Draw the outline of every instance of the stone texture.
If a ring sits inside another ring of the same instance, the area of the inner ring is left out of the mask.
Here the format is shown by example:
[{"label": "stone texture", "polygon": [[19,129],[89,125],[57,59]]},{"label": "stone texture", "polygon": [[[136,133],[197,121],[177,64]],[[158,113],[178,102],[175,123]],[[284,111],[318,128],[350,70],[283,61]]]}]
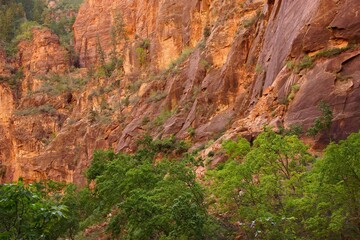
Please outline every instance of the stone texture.
[{"label": "stone texture", "polygon": [[60,73],[65,71],[69,66],[69,61],[68,54],[65,48],[60,45],[59,38],[56,34],[52,33],[49,29],[45,28],[35,28],[32,30],[33,34],[32,39],[27,41],[21,41],[18,46],[18,63],[23,69],[25,73],[40,74],[45,74],[51,72],[56,73]]},{"label": "stone texture", "polygon": [[[207,1],[181,1],[171,0],[167,1],[147,0],[127,0],[123,1],[101,0],[91,0],[85,2],[80,10],[74,26],[76,49],[79,53],[81,66],[87,66],[96,65],[99,61],[98,53],[100,47],[108,60],[114,47],[119,54],[123,55],[127,65],[132,68],[129,70],[134,70],[135,59],[134,49],[124,49],[130,46],[136,46],[132,43],[146,39],[151,39],[151,44],[150,53],[151,59],[151,63],[160,68],[164,68],[181,53],[182,49],[186,46],[193,47],[201,38],[204,24],[201,15],[208,6]],[[126,33],[126,39],[119,34],[115,34],[120,39],[114,40],[113,35],[120,18],[124,23],[124,30]]]},{"label": "stone texture", "polygon": [[4,49],[0,48],[0,76],[1,78],[5,78],[9,76],[10,75],[10,71],[7,65],[6,53]]},{"label": "stone texture", "polygon": [[[136,141],[146,133],[157,138],[172,136],[190,141],[194,149],[209,142],[213,142],[201,155],[218,150],[222,140],[241,135],[252,141],[266,124],[276,128],[300,124],[306,130],[320,114],[318,107],[319,101],[325,101],[331,106],[334,116],[331,132],[333,140],[343,139],[352,132],[359,130],[360,72],[359,26],[360,22],[356,0],[333,1],[323,0],[286,1],[282,0],[266,1],[235,0],[231,1],[213,0],[172,0],[166,1],[144,0],[87,0],[81,7],[74,26],[75,44],[82,68],[73,73],[76,77],[89,80],[83,88],[69,91],[57,96],[41,93],[26,96],[28,85],[35,93],[44,81],[35,75],[60,73],[67,69],[66,52],[59,46],[57,37],[46,29],[34,30],[34,39],[30,42],[20,44],[18,63],[25,69],[26,77],[18,91],[12,90],[4,84],[0,87],[0,161],[7,171],[2,181],[9,181],[23,175],[27,181],[46,178],[85,185],[84,171],[91,161],[94,149],[102,148],[130,152],[134,150]],[[100,64],[102,50],[106,61],[110,60],[113,50],[124,62],[123,69],[117,69],[111,77],[89,76],[87,70]],[[15,115],[13,110],[41,106],[47,103],[55,108],[55,113],[41,113],[29,116]],[[114,43],[112,33],[119,15],[123,18],[125,35]],[[299,65],[306,55],[313,57],[313,66],[296,71],[287,66],[291,61]],[[146,38],[151,44],[146,51],[146,63],[140,64],[137,49]],[[333,48],[343,49],[337,54],[331,56],[315,57]],[[319,146],[327,140],[319,136],[312,143]],[[178,58],[185,48],[189,48],[186,57]],[[0,72],[8,62],[0,59]],[[298,91],[292,89],[297,85]]]}]

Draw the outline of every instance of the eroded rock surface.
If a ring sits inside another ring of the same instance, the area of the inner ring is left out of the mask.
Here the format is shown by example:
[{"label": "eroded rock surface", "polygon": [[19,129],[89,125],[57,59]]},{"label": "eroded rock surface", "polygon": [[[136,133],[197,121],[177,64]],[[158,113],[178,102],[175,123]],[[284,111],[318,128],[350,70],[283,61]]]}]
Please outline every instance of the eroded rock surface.
[{"label": "eroded rock surface", "polygon": [[[91,161],[93,150],[101,148],[128,151],[134,150],[136,140],[146,133],[158,138],[172,136],[189,141],[193,149],[205,144],[209,146],[202,154],[218,149],[222,140],[241,135],[251,140],[267,125],[275,127],[301,125],[306,131],[321,114],[317,105],[323,100],[331,107],[334,117],[331,132],[333,140],[343,139],[352,132],[359,130],[360,110],[358,106],[360,102],[360,54],[359,41],[360,17],[357,0],[330,1],[326,0],[283,1],[258,0],[254,1],[188,0],[166,1],[144,0],[86,0],[80,10],[74,26],[75,44],[82,68],[62,77],[50,78],[54,73],[62,73],[67,67],[66,52],[58,43],[57,37],[46,29],[35,30],[33,42],[20,44],[19,62],[25,69],[26,75],[16,95],[6,84],[0,88],[1,112],[1,165],[5,172],[2,180],[9,181],[21,176],[28,180],[47,178],[85,185],[84,171]],[[122,66],[109,72],[100,72],[101,66],[109,63],[115,58],[124,60]],[[326,138],[319,136],[314,140],[321,144]],[[33,107],[35,112],[29,114],[28,109]],[[0,61],[0,71],[6,63]],[[54,86],[52,91],[45,87],[49,85]],[[60,84],[67,81],[67,88]]]},{"label": "eroded rock surface", "polygon": [[49,29],[45,28],[35,28],[31,31],[33,35],[31,40],[25,41],[20,42],[19,46],[18,57],[19,66],[21,66],[25,72],[30,72],[33,74],[43,74],[51,72],[54,73],[61,73],[68,69],[69,65],[69,58],[68,53],[65,48],[60,45],[59,38],[56,34],[52,33]]}]

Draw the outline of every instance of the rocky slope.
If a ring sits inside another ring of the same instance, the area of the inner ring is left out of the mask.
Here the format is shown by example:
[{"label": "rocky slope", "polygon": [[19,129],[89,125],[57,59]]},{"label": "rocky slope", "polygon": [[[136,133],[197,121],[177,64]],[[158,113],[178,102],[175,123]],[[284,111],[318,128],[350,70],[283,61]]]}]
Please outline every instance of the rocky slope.
[{"label": "rocky slope", "polygon": [[[67,51],[61,47],[56,36],[47,30],[34,30],[34,38],[29,42],[19,44],[18,62],[10,64],[13,69],[24,68],[24,77],[19,86],[10,88],[8,83],[0,84],[0,157],[3,181],[11,181],[22,175],[27,180],[46,178],[84,184],[83,170],[89,165],[94,148],[111,148],[117,151],[131,151],[137,139],[146,133],[158,138],[173,135],[181,139],[185,139],[195,148],[207,145],[204,153],[217,148],[222,140],[239,134],[252,139],[265,125],[289,127],[297,123],[307,130],[321,113],[317,106],[322,100],[330,105],[334,114],[331,132],[332,139],[338,140],[359,129],[360,75],[360,16],[357,0],[309,0],[299,1],[263,0],[185,0],[156,1],[152,0],[87,0],[81,7],[74,25],[75,49],[79,56],[80,70],[67,65]],[[0,60],[0,75],[11,76],[8,64]],[[109,67],[115,60],[122,59],[122,67]],[[317,145],[327,141],[326,135],[315,138]]]}]

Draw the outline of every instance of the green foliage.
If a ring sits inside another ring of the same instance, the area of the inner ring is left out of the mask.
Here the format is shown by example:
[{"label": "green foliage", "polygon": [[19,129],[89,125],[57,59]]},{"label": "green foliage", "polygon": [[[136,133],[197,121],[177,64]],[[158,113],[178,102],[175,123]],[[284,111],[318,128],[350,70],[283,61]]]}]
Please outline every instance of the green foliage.
[{"label": "green foliage", "polygon": [[25,116],[41,114],[48,114],[53,115],[56,113],[56,109],[51,105],[49,104],[46,104],[35,107],[30,107],[19,109],[15,111],[15,115],[20,116]]},{"label": "green foliage", "polygon": [[59,235],[54,234],[54,231],[59,223],[63,220],[68,212],[66,206],[58,203],[52,199],[48,198],[42,189],[48,187],[41,184],[25,185],[21,180],[15,184],[8,184],[0,185],[0,239],[56,239]]},{"label": "green foliage", "polygon": [[[42,23],[42,16],[45,6],[45,1],[41,0],[18,0],[14,1],[0,1],[0,43],[7,51],[8,56],[13,56],[16,51],[16,41],[14,41],[17,35],[23,35],[25,30],[21,29],[19,32],[19,26],[28,21],[33,25],[35,21],[40,24]],[[25,34],[26,38],[27,37],[32,34]],[[21,37],[17,38],[21,40]]]},{"label": "green foliage", "polygon": [[112,213],[108,230],[112,235],[125,239],[204,239],[207,233],[205,226],[209,222],[204,201],[204,193],[202,188],[195,180],[195,175],[192,165],[192,158],[184,156],[182,161],[164,159],[157,161],[157,155],[170,156],[175,152],[182,153],[187,149],[182,142],[178,142],[173,138],[153,141],[148,135],[138,142],[138,150],[134,155],[118,154],[108,151],[95,152],[93,163],[87,171],[88,180],[95,180],[96,185],[95,192],[99,199],[99,210]]},{"label": "green foliage", "polygon": [[77,91],[82,89],[86,84],[88,80],[87,78],[74,78],[73,76],[66,74],[62,75],[54,74],[53,75],[47,74],[49,75],[40,76],[38,77],[42,80],[42,84],[41,87],[34,93],[40,92],[45,93],[52,96],[56,96],[62,94],[66,92]]},{"label": "green foliage", "polygon": [[16,2],[17,2],[23,6],[26,16],[27,20],[31,21],[35,21],[39,23],[42,23],[42,15],[46,7],[46,1],[44,0],[16,0]]},{"label": "green foliage", "polygon": [[[95,152],[92,163],[86,173],[89,182],[93,182],[95,187],[91,190],[87,188],[80,190],[75,186],[53,182],[37,183],[27,186],[22,183],[0,185],[0,239],[73,239],[77,237],[87,239],[98,236],[78,233],[89,227],[107,222],[106,231],[115,239],[235,239],[241,235],[243,239],[357,239],[360,233],[360,132],[350,135],[349,139],[328,145],[322,158],[315,159],[308,153],[307,148],[294,134],[279,135],[266,128],[251,144],[241,137],[236,141],[224,141],[222,146],[229,160],[208,173],[210,179],[207,183],[208,196],[196,178],[195,171],[197,164],[195,157],[187,153],[188,148],[187,144],[172,137],[161,140],[154,140],[149,136],[145,136],[138,141],[137,150],[133,155],[100,150]],[[205,202],[211,202],[210,210]],[[215,216],[210,218],[209,211]],[[218,226],[217,221],[223,222]]]},{"label": "green foliage", "polygon": [[297,72],[299,72],[303,69],[309,68],[313,67],[314,63],[312,58],[308,56],[304,56],[304,58],[299,62]]},{"label": "green foliage", "polygon": [[39,26],[44,25],[48,27],[60,37],[60,43],[69,50],[71,57],[71,62],[76,65],[76,56],[73,47],[73,38],[72,27],[75,20],[75,16],[67,17],[63,17],[59,19],[55,19],[54,15],[60,11],[66,10],[66,11],[70,10],[77,11],[78,8],[82,1],[82,0],[71,1],[67,0],[58,1],[54,9],[47,9],[47,1],[43,0],[15,0],[13,1],[1,1],[0,10],[0,42],[7,51],[8,56],[14,56],[16,52],[16,46],[19,40],[31,39],[32,35],[31,29],[35,26]]},{"label": "green foliage", "polygon": [[235,222],[240,221],[243,225],[243,229],[251,240],[256,237],[264,239],[290,239],[294,237],[294,232],[297,226],[292,219],[287,213],[287,201],[297,197],[301,193],[303,184],[302,175],[311,159],[310,155],[307,152],[307,147],[295,136],[288,136],[282,137],[269,130],[267,130],[258,136],[251,148],[249,143],[245,140],[241,139],[237,142],[230,141],[222,144],[230,158],[221,169],[209,172],[214,182],[211,190],[215,195],[218,200],[219,208],[223,211],[228,213],[231,220]]},{"label": "green foliage", "polygon": [[94,180],[104,172],[106,163],[114,160],[116,156],[113,152],[109,151],[106,151],[98,150],[94,152],[93,159],[91,166],[91,167],[88,168],[86,172],[86,176],[88,180]]},{"label": "green foliage", "polygon": [[30,21],[26,21],[20,25],[20,28],[18,34],[15,39],[16,43],[17,42],[24,40],[31,40],[33,36],[32,29],[36,27],[40,27],[40,25],[36,22]]},{"label": "green foliage", "polygon": [[182,64],[184,61],[188,59],[190,55],[194,52],[194,49],[192,48],[184,48],[181,54],[178,58],[171,62],[166,71],[174,70],[177,66]]},{"label": "green foliage", "polygon": [[238,158],[243,158],[250,150],[250,144],[247,140],[243,138],[239,138],[237,142],[230,140],[229,141],[225,141],[222,143],[222,147],[225,151],[229,159],[238,160],[240,159]]},{"label": "green foliage", "polygon": [[96,72],[96,76],[99,77],[111,77],[115,69],[120,69],[118,68],[122,67],[123,62],[122,59],[117,57],[115,49],[115,45],[112,54],[110,62],[106,62],[106,55],[102,48],[99,36],[97,36],[96,49],[97,54],[98,58],[98,62],[99,66]]},{"label": "green foliage", "polygon": [[234,224],[233,228],[245,233],[246,239],[356,239],[360,232],[360,200],[360,164],[359,160],[360,133],[352,134],[348,139],[337,144],[332,143],[326,148],[324,157],[316,160],[312,165],[313,159],[307,151],[307,147],[295,136],[280,136],[268,130],[258,136],[251,148],[248,142],[243,139],[237,142],[231,141],[222,144],[230,159],[215,170],[208,172],[212,183],[209,190],[214,197],[214,210]]},{"label": "green foliage", "polygon": [[73,10],[77,11],[82,3],[84,1],[82,0],[61,0],[56,6],[56,11],[57,9],[66,10]]},{"label": "green foliage", "polygon": [[192,127],[191,127],[187,129],[187,131],[189,134],[192,139],[195,135],[196,133],[196,132],[194,128]]},{"label": "green foliage", "polygon": [[151,90],[150,93],[148,100],[148,102],[156,102],[161,100],[167,97],[169,95],[164,91],[157,90],[159,91],[157,91]]},{"label": "green foliage", "polygon": [[211,28],[208,26],[206,26],[203,31],[203,38],[206,39],[211,35]]},{"label": "green foliage", "polygon": [[143,83],[141,79],[131,82],[126,86],[130,94],[133,94],[137,92],[140,88]]},{"label": "green foliage", "polygon": [[262,11],[257,11],[255,15],[250,18],[243,21],[242,23],[245,28],[248,28],[254,25],[262,18],[263,18],[263,16],[261,12]]},{"label": "green foliage", "polygon": [[350,49],[351,47],[350,45],[345,47],[339,48],[335,48],[325,49],[317,53],[316,53],[315,57],[317,58],[321,57],[328,58],[339,55],[340,54]]},{"label": "green foliage", "polygon": [[326,103],[322,101],[319,105],[319,108],[322,114],[321,116],[315,119],[314,125],[307,130],[307,135],[311,136],[315,136],[320,132],[328,130],[330,130],[332,122],[333,117],[333,113],[329,105]]},{"label": "green foliage", "polygon": [[16,90],[20,87],[21,81],[24,77],[24,74],[22,69],[20,68],[13,74],[8,77],[0,77],[0,82],[7,82],[7,83],[10,87],[12,90]]},{"label": "green foliage", "polygon": [[163,110],[154,120],[154,124],[155,126],[159,126],[163,124],[167,119],[171,117],[172,113],[170,110]]},{"label": "green foliage", "polygon": [[300,71],[304,69],[311,68],[314,66],[314,58],[313,58],[309,56],[305,55],[300,61],[296,61],[290,60],[286,62],[286,66],[295,73],[299,73]]},{"label": "green foliage", "polygon": [[138,45],[140,46],[136,48],[136,54],[140,64],[140,66],[144,66],[147,63],[148,59],[148,55],[150,47],[150,41],[149,39],[145,39]]},{"label": "green foliage", "polygon": [[[310,224],[311,229],[321,229],[317,235],[324,239],[333,236],[340,238],[355,238],[360,235],[360,170],[359,154],[360,144],[360,133],[354,133],[348,137],[348,139],[337,144],[332,143],[326,148],[324,157],[317,163],[314,174],[319,182],[311,193],[317,197],[313,203],[316,207],[315,214],[313,218],[307,220]],[[316,222],[319,218],[321,221]]]},{"label": "green foliage", "polygon": [[282,126],[279,127],[279,132],[280,134],[285,136],[286,135],[292,135],[301,136],[299,135],[303,134],[303,130],[302,126],[297,124],[292,124],[294,125],[290,125],[289,128],[285,128]]},{"label": "green foliage", "polygon": [[113,47],[116,48],[116,45],[120,43],[123,40],[127,38],[126,33],[125,27],[125,23],[123,19],[123,16],[118,12],[117,12],[114,17],[111,29],[111,34]]},{"label": "green foliage", "polygon": [[3,43],[1,44],[10,43],[15,36],[16,34],[16,30],[24,20],[24,10],[21,4],[10,1],[6,2],[1,2],[0,9],[0,41]]},{"label": "green foliage", "polygon": [[145,65],[147,57],[147,53],[146,49],[139,47],[137,48],[136,49],[136,54],[139,61],[140,65],[141,66]]},{"label": "green foliage", "polygon": [[145,40],[144,38],[140,44],[140,48],[148,50],[150,49],[150,40],[146,38]]},{"label": "green foliage", "polygon": [[122,59],[118,58],[112,58],[110,61],[106,62],[105,61],[98,67],[95,75],[98,77],[111,77],[113,73],[116,69],[120,69],[122,67],[123,63]]},{"label": "green foliage", "polygon": [[73,34],[72,27],[75,21],[75,16],[71,16],[73,17],[63,17],[58,20],[57,19],[55,20],[50,17],[46,20],[45,24],[55,33],[59,36],[60,40],[60,43],[69,50],[74,50],[70,48],[73,47]]},{"label": "green foliage", "polygon": [[301,85],[295,84],[291,87],[291,91],[287,98],[288,102],[292,101],[295,97],[296,93],[300,90],[300,86]]},{"label": "green foliage", "polygon": [[101,44],[99,35],[97,35],[96,38],[96,53],[98,58],[97,60],[99,65],[103,66],[105,63],[105,53],[102,48],[102,45]]}]

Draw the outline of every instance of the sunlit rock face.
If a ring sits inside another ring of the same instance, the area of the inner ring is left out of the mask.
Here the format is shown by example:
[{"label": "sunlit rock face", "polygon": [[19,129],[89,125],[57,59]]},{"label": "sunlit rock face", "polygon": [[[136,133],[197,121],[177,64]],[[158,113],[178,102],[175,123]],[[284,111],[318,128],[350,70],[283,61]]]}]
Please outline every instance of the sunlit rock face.
[{"label": "sunlit rock face", "polygon": [[[57,36],[45,29],[35,29],[33,41],[20,43],[17,62],[9,64],[2,56],[0,60],[0,75],[9,75],[12,68],[23,68],[25,77],[16,91],[3,82],[0,86],[0,159],[4,173],[1,181],[11,181],[22,175],[27,181],[50,178],[55,180],[85,184],[84,171],[91,161],[93,150],[102,148],[131,152],[135,147],[136,140],[146,133],[158,138],[172,136],[189,141],[194,149],[204,144],[212,150],[218,149],[222,140],[240,135],[252,140],[267,124],[273,127],[301,125],[306,131],[321,114],[318,104],[325,101],[333,110],[333,122],[330,132],[334,140],[343,139],[352,132],[359,130],[360,104],[359,84],[360,80],[360,15],[358,11],[358,0],[335,1],[321,0],[286,1],[276,0],[234,1],[210,0],[87,0],[81,7],[74,25],[75,50],[79,60],[80,69],[70,70],[67,51],[59,43]],[[57,94],[50,94],[42,89],[45,79],[55,74],[65,74],[74,79],[87,79],[82,88],[70,87]],[[115,58],[122,59],[122,67],[107,74],[99,74],[98,68]],[[37,109],[47,104],[53,107],[33,114],[24,114],[24,110],[31,108]],[[317,146],[327,142],[326,136],[319,136],[311,141]]]}]

